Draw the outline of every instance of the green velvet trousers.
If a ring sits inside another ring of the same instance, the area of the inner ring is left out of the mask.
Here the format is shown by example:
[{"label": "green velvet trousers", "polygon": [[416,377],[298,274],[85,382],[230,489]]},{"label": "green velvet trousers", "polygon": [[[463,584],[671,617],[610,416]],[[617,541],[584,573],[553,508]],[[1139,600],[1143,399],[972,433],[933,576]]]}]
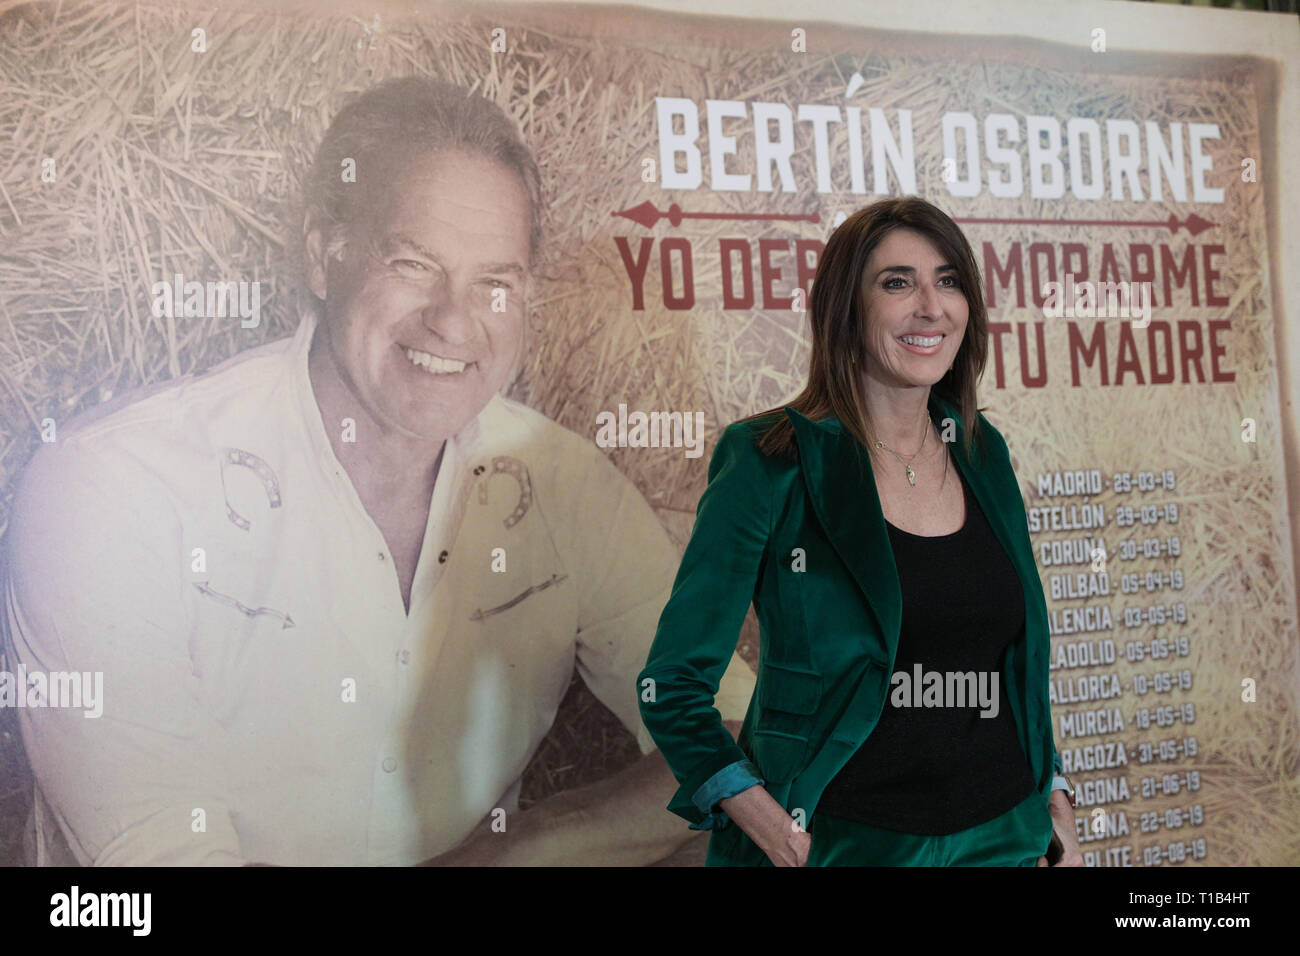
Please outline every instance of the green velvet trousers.
[{"label": "green velvet trousers", "polygon": [[[917,835],[882,829],[822,813],[814,813],[810,827],[811,847],[806,866],[1036,866],[1038,858],[1046,854],[1053,828],[1047,802],[1035,791],[1017,806],[993,819],[953,834],[941,835]],[[715,852],[710,852],[709,866],[738,865]],[[771,862],[764,856],[759,866],[772,866]]]},{"label": "green velvet trousers", "polygon": [[812,841],[807,866],[1036,866],[1039,857],[1045,854],[1052,835],[1052,821],[1046,802],[1039,793],[1035,792],[1017,806],[993,819],[961,831],[945,835],[914,835],[876,828],[841,818],[815,812],[809,830]]}]

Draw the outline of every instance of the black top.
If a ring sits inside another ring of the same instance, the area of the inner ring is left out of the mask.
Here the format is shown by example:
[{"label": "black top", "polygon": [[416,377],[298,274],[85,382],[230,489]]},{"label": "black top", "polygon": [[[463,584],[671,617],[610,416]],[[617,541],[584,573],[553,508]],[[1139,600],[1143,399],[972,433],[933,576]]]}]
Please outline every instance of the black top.
[{"label": "black top", "polygon": [[[906,834],[948,835],[993,819],[1025,800],[1036,788],[1009,703],[1003,670],[1005,652],[1024,632],[1024,593],[1014,567],[957,467],[965,496],[967,521],[951,535],[921,537],[888,525],[902,593],[901,633],[889,694],[876,727],[825,790],[815,811]],[[973,674],[974,679],[958,680],[957,673]],[[942,680],[927,675],[938,671]]]}]

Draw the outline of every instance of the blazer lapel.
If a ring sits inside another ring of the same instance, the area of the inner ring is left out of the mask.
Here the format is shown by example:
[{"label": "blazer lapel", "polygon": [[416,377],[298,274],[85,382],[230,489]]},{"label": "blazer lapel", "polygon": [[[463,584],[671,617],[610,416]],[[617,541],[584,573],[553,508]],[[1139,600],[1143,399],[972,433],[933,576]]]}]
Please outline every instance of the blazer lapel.
[{"label": "blazer lapel", "polygon": [[[893,657],[901,627],[902,598],[897,569],[867,452],[834,416],[817,424],[791,407],[784,409],[794,428],[799,449],[799,465],[813,509],[832,544],[849,569],[873,613]],[[956,440],[948,447],[995,534],[1024,582],[1027,573],[1037,574],[1035,569],[1028,570],[1007,524],[1005,511],[999,500],[991,469],[974,467],[962,446],[964,427],[957,410],[936,396],[935,415],[937,425],[948,415],[956,422]]]},{"label": "blazer lapel", "polygon": [[799,465],[813,510],[834,547],[853,576],[876,619],[882,635],[886,637],[893,656],[901,626],[901,592],[896,564],[866,451],[834,417],[816,424],[789,406],[785,410],[794,428],[799,450]]},{"label": "blazer lapel", "polygon": [[[1034,596],[1041,583],[1031,552],[1022,547],[1015,534],[1007,508],[1014,507],[1016,520],[1023,520],[1023,502],[1016,486],[1013,500],[1007,500],[1008,490],[1003,468],[998,465],[991,455],[985,459],[983,468],[978,466],[966,455],[963,443],[964,426],[957,412],[940,399],[941,415],[950,415],[956,423],[956,441],[949,446],[952,456],[976,499],[989,525],[1020,578],[1028,612],[1035,605]],[[1027,623],[1037,620],[1030,614],[1026,619]],[[1009,465],[1004,472],[1010,473]]]}]

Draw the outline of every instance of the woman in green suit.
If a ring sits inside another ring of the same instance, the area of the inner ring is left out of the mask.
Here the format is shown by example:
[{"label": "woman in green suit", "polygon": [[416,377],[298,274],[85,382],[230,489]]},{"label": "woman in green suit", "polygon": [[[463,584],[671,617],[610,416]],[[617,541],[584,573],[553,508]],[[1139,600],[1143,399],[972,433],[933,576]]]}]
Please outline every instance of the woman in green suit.
[{"label": "woman in green suit", "polygon": [[[1047,865],[1048,852],[1063,865],[1082,865],[1075,834],[1072,791],[1054,747],[1048,701],[1048,619],[1019,489],[1004,440],[976,408],[976,387],[987,358],[987,318],[976,261],[962,232],[946,214],[918,197],[881,201],[856,212],[832,233],[818,266],[810,297],[812,351],[808,384],[790,404],[731,424],[718,437],[693,531],[638,686],[643,719],[680,785],[668,807],[698,829],[710,829],[709,865]],[[712,703],[751,600],[761,628],[758,685],[739,735],[733,741]]]}]

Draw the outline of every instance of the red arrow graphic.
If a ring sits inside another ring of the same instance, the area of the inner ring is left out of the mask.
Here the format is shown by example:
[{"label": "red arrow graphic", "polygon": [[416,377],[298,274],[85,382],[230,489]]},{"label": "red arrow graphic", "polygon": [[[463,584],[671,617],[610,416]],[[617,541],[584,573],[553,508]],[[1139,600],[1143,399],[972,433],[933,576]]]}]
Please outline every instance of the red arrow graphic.
[{"label": "red arrow graphic", "polygon": [[[799,221],[820,223],[820,213],[798,214],[758,214],[703,212],[685,212],[675,202],[665,210],[661,210],[648,200],[636,206],[623,210],[611,212],[611,216],[627,218],[649,229],[664,217],[676,228],[686,219],[746,221]],[[1078,225],[1093,226],[1117,226],[1129,228],[1167,228],[1172,234],[1185,227],[1192,237],[1218,225],[1193,213],[1182,220],[1172,213],[1167,220],[1132,221],[1126,220],[1108,220],[985,218],[955,218],[955,222],[969,224],[1041,225],[1058,226]]]},{"label": "red arrow graphic", "polygon": [[667,218],[674,227],[679,226],[684,219],[731,220],[795,221],[817,223],[821,221],[820,213],[800,214],[760,214],[685,212],[674,202],[666,211],[660,210],[649,200],[638,205],[625,210],[612,212],[610,216],[627,218],[647,228],[652,227],[660,218]]},{"label": "red arrow graphic", "polygon": [[1185,227],[1191,236],[1195,236],[1217,225],[1193,213],[1182,222],[1172,213],[1167,220],[1141,221],[1115,220],[1020,219],[982,218],[954,218],[955,222],[970,224],[1050,225],[1063,225],[1121,226],[1132,228],[1168,228],[1171,233],[1177,232],[1180,226]]}]

